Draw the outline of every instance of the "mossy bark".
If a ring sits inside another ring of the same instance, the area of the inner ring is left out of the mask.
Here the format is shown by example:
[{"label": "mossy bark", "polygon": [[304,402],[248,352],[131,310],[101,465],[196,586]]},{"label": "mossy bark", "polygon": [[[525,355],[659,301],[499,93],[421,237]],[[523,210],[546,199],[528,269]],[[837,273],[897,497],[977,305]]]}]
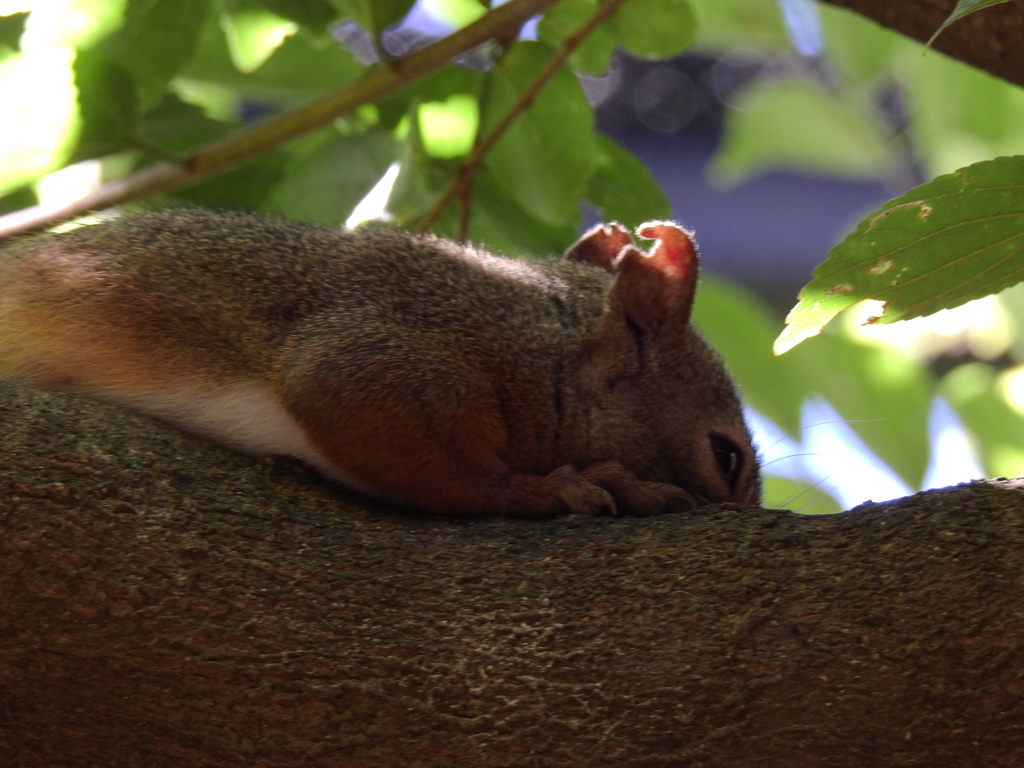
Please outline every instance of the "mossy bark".
[{"label": "mossy bark", "polygon": [[981,482],[828,517],[804,517],[783,511],[718,507],[648,519],[563,518],[542,522],[500,519],[449,519],[393,510],[350,496],[289,461],[245,459],[108,405],[0,386],[0,764],[15,767],[400,766],[706,766],[988,766],[1024,762],[1024,482]]}]

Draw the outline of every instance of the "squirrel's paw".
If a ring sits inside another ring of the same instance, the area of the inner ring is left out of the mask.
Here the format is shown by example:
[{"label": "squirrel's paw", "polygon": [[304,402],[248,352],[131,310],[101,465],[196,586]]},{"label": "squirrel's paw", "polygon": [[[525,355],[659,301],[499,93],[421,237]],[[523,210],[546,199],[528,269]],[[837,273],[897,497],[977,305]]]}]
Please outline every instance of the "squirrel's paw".
[{"label": "squirrel's paw", "polygon": [[679,487],[664,483],[641,481],[618,461],[606,461],[596,463],[578,472],[572,465],[562,466],[544,477],[522,473],[509,476],[505,489],[508,494],[498,514],[520,517],[544,518],[559,514],[606,515],[616,516],[622,514],[642,517],[694,509],[699,505],[691,495]]},{"label": "squirrel's paw", "polygon": [[[639,516],[646,516],[665,513],[683,512],[695,509],[700,505],[692,495],[680,487],[665,483],[640,482],[641,489],[658,499],[658,508],[649,512],[633,512]],[[654,509],[653,505],[648,509]]]},{"label": "squirrel's paw", "polygon": [[572,466],[566,465],[548,475],[547,479],[557,481],[557,495],[564,504],[570,514],[601,515],[617,515],[616,501],[608,491],[584,479]]},{"label": "squirrel's paw", "polygon": [[584,480],[608,491],[615,499],[618,511],[625,514],[643,517],[672,512],[688,511],[700,506],[691,494],[679,487],[665,483],[641,481],[629,470],[617,461],[607,461],[594,464],[583,470],[580,475]]}]

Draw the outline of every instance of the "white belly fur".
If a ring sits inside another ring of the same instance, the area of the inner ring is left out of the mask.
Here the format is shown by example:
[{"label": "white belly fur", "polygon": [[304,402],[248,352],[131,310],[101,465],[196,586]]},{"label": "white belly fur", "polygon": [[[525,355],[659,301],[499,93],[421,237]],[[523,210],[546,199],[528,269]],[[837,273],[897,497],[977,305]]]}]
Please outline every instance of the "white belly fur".
[{"label": "white belly fur", "polygon": [[184,430],[207,438],[235,451],[254,456],[289,455],[308,463],[330,479],[362,492],[382,498],[387,496],[364,485],[341,471],[313,446],[301,426],[286,410],[267,384],[256,382],[244,382],[230,385],[190,384],[170,390],[142,392],[103,388],[89,390],[88,394],[102,399],[122,404],[165,421]]}]

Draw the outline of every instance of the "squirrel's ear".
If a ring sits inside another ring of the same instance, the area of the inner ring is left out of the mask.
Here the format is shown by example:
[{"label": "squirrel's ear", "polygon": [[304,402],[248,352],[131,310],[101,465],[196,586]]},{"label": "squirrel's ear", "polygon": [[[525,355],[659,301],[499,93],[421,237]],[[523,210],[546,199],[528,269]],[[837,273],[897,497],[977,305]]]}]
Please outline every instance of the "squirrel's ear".
[{"label": "squirrel's ear", "polygon": [[639,237],[657,241],[648,255],[633,246],[626,247],[614,262],[614,269],[617,275],[609,296],[610,306],[618,308],[631,323],[648,332],[668,323],[682,327],[689,322],[697,283],[698,269],[698,257],[696,247],[689,233],[673,222],[648,222],[638,227],[636,232]]},{"label": "squirrel's ear", "polygon": [[617,222],[594,226],[583,235],[566,251],[565,256],[568,260],[584,262],[600,267],[609,272],[615,272],[613,264],[617,256],[628,246],[633,246],[633,240],[628,230]]}]

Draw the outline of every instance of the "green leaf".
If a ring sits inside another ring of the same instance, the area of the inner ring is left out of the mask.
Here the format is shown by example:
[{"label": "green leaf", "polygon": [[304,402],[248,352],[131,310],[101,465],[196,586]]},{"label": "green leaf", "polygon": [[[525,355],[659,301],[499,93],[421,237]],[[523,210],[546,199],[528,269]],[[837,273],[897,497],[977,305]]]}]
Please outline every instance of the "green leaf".
[{"label": "green leaf", "polygon": [[445,101],[420,103],[418,117],[422,143],[428,154],[434,157],[449,159],[466,155],[472,149],[479,122],[478,103],[476,99],[466,94],[454,94]]},{"label": "green leaf", "polygon": [[378,36],[387,28],[401,21],[409,13],[416,0],[371,0],[368,4],[372,20],[370,31]]},{"label": "green leaf", "polygon": [[[409,228],[415,227],[419,221],[431,208],[451,180],[452,176],[451,171],[444,166],[424,163],[420,156],[422,149],[414,150],[407,140],[400,153],[400,169],[387,204],[387,210],[393,217],[397,225]],[[431,230],[439,234],[457,235],[457,228],[454,218],[455,205],[449,205],[445,213]]]},{"label": "green leaf", "polygon": [[930,47],[939,34],[956,21],[969,14],[990,6],[1010,1],[1008,0],[958,0],[956,7],[926,43],[926,47]]},{"label": "green leaf", "polygon": [[[561,46],[565,39],[586,22],[598,9],[598,0],[562,0],[547,11],[538,24],[537,34],[540,41],[555,49]],[[570,56],[569,63],[573,70],[596,76],[603,75],[610,67],[611,57],[615,50],[616,41],[606,22],[592,32]]]},{"label": "green leaf", "polygon": [[787,509],[800,514],[833,514],[843,511],[839,503],[818,485],[813,485],[807,482],[765,474],[763,478],[763,506],[769,509]]},{"label": "green leaf", "polygon": [[20,39],[25,27],[25,24],[29,14],[25,12],[2,16],[0,16],[0,50],[7,47],[13,51],[20,51]]},{"label": "green leaf", "polygon": [[[423,148],[419,132],[419,121],[416,117],[419,102],[413,101],[408,107],[408,118],[404,123],[408,128],[399,150],[399,171],[387,203],[387,210],[397,225],[409,228],[417,226],[419,221],[432,207],[453,178],[454,166],[450,163],[429,158]],[[442,220],[451,224],[450,229],[444,229],[440,220],[432,227],[435,232],[455,233],[454,219],[444,219],[444,215],[453,210],[453,206],[449,205],[447,210],[442,216]]]},{"label": "green leaf", "polygon": [[[555,225],[539,220],[524,209],[502,189],[491,171],[485,168],[474,174],[471,195],[471,208],[467,236],[470,241],[483,244],[491,250],[516,255],[524,254],[547,255],[563,252],[578,236],[581,215],[578,206],[573,216]],[[401,168],[387,206],[399,226],[413,227],[432,207],[452,179],[456,164],[431,158],[423,149],[418,120],[410,120],[408,134],[405,138],[401,154]],[[432,228],[435,234],[459,238],[459,205],[453,201],[444,210]],[[416,104],[409,109],[414,116]]]},{"label": "green leaf", "polygon": [[660,186],[647,169],[635,156],[607,137],[598,134],[598,165],[588,184],[585,195],[586,199],[599,209],[605,221],[615,220],[632,229],[649,220],[668,219],[671,215],[671,206]]},{"label": "green leaf", "polygon": [[142,138],[146,143],[156,147],[165,152],[175,154],[183,154],[226,135],[236,128],[234,124],[209,118],[199,107],[183,101],[174,94],[168,94],[155,109],[146,114],[140,122],[139,131]]},{"label": "green leaf", "polygon": [[[467,237],[471,242],[483,244],[491,251],[516,256],[523,255],[546,256],[562,253],[579,235],[580,215],[557,226],[539,220],[524,210],[506,194],[490,172],[483,170],[474,176],[471,213]],[[410,226],[420,219],[433,204],[452,178],[452,173],[435,162],[425,161],[407,144],[404,154],[402,168],[387,206],[399,225]],[[458,205],[452,202],[431,229],[436,234],[455,238],[459,236]]]},{"label": "green leaf", "polygon": [[26,185],[0,196],[0,215],[12,212],[38,204],[39,200],[34,188],[30,185]]},{"label": "green leaf", "polygon": [[[598,162],[597,143],[593,127],[594,115],[577,80],[564,66],[551,79],[529,107],[520,114],[486,157],[485,162],[504,191],[525,211],[540,220],[556,226],[578,217],[579,201]],[[482,106],[481,135],[486,135],[510,109],[550,59],[551,52],[541,44],[522,40],[514,46],[508,56],[492,74],[488,97]]]},{"label": "green leaf", "polygon": [[977,438],[986,472],[990,476],[1017,476],[1024,470],[1024,418],[1007,404],[997,391],[995,370],[985,363],[970,363],[956,368],[944,377],[939,388],[939,393],[946,398],[955,409],[969,431]]},{"label": "green leaf", "polygon": [[443,102],[456,95],[468,95],[476,98],[485,76],[480,73],[461,66],[448,66],[429,75],[421,81],[405,88],[384,100],[377,103],[382,123],[393,128],[404,118],[410,116],[413,103]]},{"label": "green leaf", "polygon": [[691,0],[698,20],[697,43],[702,49],[726,52],[737,48],[779,53],[789,50],[791,46],[782,15],[779,11],[777,0]]},{"label": "green leaf", "polygon": [[371,18],[367,0],[331,0],[332,4],[342,19],[351,20],[368,31],[371,27]]},{"label": "green leaf", "polygon": [[734,284],[702,274],[693,311],[694,322],[723,356],[747,403],[788,433],[799,430],[802,403],[814,392],[801,377],[800,364],[789,356],[779,358],[771,355],[771,343],[781,323],[764,302],[752,293]]},{"label": "green leaf", "polygon": [[421,9],[436,19],[452,27],[458,28],[468,25],[483,16],[487,11],[487,2],[483,0],[422,0]]},{"label": "green leaf", "polygon": [[415,0],[334,0],[333,4],[343,16],[347,16],[368,31],[375,39],[379,39],[380,34],[387,28],[399,22],[404,18],[415,3]]},{"label": "green leaf", "polygon": [[[529,255],[540,256],[560,255],[578,236],[581,218],[579,211],[561,222],[554,224],[536,217],[508,197],[503,187],[489,172],[485,171],[475,176],[473,191],[473,206],[469,229],[469,241],[483,243],[492,251],[505,253],[511,256]],[[456,230],[452,227],[438,230],[452,236],[456,235]],[[453,226],[455,206],[450,209]]]},{"label": "green leaf", "polygon": [[893,31],[874,22],[852,11],[825,3],[816,3],[827,41],[826,55],[842,75],[853,78],[856,84],[875,85],[874,78],[890,76],[896,53],[916,52],[917,44]]},{"label": "green leaf", "polygon": [[916,155],[920,158],[928,177],[934,177],[994,157],[1024,154],[1024,90],[963,63],[941,54],[923,56],[915,49],[899,59],[898,72],[908,98],[909,133]]},{"label": "green leaf", "polygon": [[211,10],[211,0],[129,0],[125,13],[123,26],[96,46],[95,50],[107,56],[129,72],[137,84],[139,100],[143,110],[153,107],[162,99],[167,83],[193,55],[200,33]]},{"label": "green leaf", "polygon": [[796,169],[814,173],[865,179],[877,178],[879,166],[886,161],[889,151],[877,129],[865,118],[865,110],[858,110],[836,101],[834,97],[803,80],[756,80],[735,97],[737,108],[728,112],[725,137],[708,170],[711,179],[717,186],[730,187],[767,170],[781,168]]},{"label": "green leaf", "polygon": [[804,387],[824,395],[874,453],[890,467],[912,488],[920,488],[930,459],[928,419],[935,386],[930,373],[921,362],[900,351],[887,346],[861,344],[836,334],[828,334],[792,352]]},{"label": "green leaf", "polygon": [[328,25],[339,16],[336,10],[327,0],[261,0],[260,4],[267,10],[277,15],[291,20],[299,24],[315,35],[320,35],[325,32]]},{"label": "green leaf", "polygon": [[860,300],[873,299],[884,302],[883,313],[874,321],[887,323],[933,313],[1001,290],[1024,279],[1024,155],[976,163],[953,174],[939,177],[891,201],[861,222],[855,231],[830,251],[827,259],[814,270],[814,279],[800,291],[799,301],[787,318],[787,327],[774,344],[778,355],[816,333],[837,314]]},{"label": "green leaf", "polygon": [[199,182],[174,193],[175,199],[199,206],[243,210],[258,210],[271,192],[274,185],[283,178],[289,157],[283,150],[276,150],[257,157],[229,171]]},{"label": "green leaf", "polygon": [[78,52],[74,64],[75,84],[79,92],[79,107],[81,127],[71,163],[120,151],[135,146],[138,115],[138,104],[134,80],[121,66],[100,53],[84,50]]},{"label": "green leaf", "polygon": [[284,41],[288,37],[294,34],[298,28],[297,24],[265,9],[255,7],[254,3],[224,2],[225,9],[220,15],[220,22],[225,34],[233,62],[238,70],[245,73],[251,72],[263,65]]},{"label": "green leaf", "polygon": [[693,313],[696,324],[722,354],[747,403],[788,432],[799,430],[802,402],[817,394],[828,400],[872,450],[911,486],[919,488],[929,460],[927,421],[934,385],[924,365],[902,352],[879,345],[865,345],[836,334],[827,334],[781,358],[771,356],[771,341],[781,325],[758,297],[738,287],[710,277],[702,278]]},{"label": "green leaf", "polygon": [[278,184],[262,207],[266,211],[278,213],[289,218],[331,226],[342,226],[355,207],[382,177],[390,164],[398,158],[398,146],[388,131],[373,129],[362,134],[350,136],[335,135],[289,169],[286,177]]},{"label": "green leaf", "polygon": [[630,53],[643,58],[666,58],[680,54],[691,45],[696,35],[697,23],[693,8],[688,0],[631,0],[624,3],[608,22],[608,26],[618,44]]},{"label": "green leaf", "polygon": [[336,45],[318,46],[305,35],[292,35],[284,41],[264,64],[252,73],[240,73],[232,62],[225,37],[216,18],[211,18],[202,31],[196,54],[181,72],[176,84],[179,91],[198,90],[208,85],[230,89],[236,101],[263,101],[282,109],[296,107],[328,91],[341,87],[359,77],[366,70],[354,62],[351,56]]}]

